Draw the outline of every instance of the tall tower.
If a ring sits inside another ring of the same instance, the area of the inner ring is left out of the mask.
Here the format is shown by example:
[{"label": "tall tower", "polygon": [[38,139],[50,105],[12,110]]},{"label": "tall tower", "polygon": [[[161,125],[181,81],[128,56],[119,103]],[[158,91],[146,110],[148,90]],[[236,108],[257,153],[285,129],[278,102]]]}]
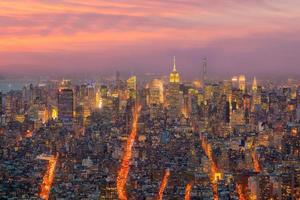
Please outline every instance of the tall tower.
[{"label": "tall tower", "polygon": [[74,97],[73,90],[68,88],[62,88],[64,89],[59,89],[58,96],[58,117],[61,121],[69,123],[72,122],[73,118],[74,108]]},{"label": "tall tower", "polygon": [[170,83],[178,83],[180,82],[180,78],[179,74],[176,69],[176,59],[174,55],[173,62],[173,69],[170,75],[170,80],[169,78]]},{"label": "tall tower", "polygon": [[180,76],[176,69],[176,64],[175,55],[174,57],[173,70],[170,74],[169,80],[168,97],[168,102],[169,106],[168,107],[169,111],[169,115],[171,118],[175,118],[180,115],[181,111],[181,107],[180,88]]},{"label": "tall tower", "polygon": [[207,58],[205,58],[203,59],[202,70],[202,83],[204,87],[206,85],[207,77]]},{"label": "tall tower", "polygon": [[238,81],[239,85],[239,89],[244,92],[246,91],[246,79],[245,75],[240,75]]},{"label": "tall tower", "polygon": [[127,89],[129,94],[129,98],[130,97],[134,99],[136,98],[137,86],[136,84],[137,80],[136,76],[131,76],[127,81]]},{"label": "tall tower", "polygon": [[255,106],[255,105],[260,104],[260,98],[258,93],[257,82],[256,78],[254,77],[252,85],[252,110],[254,110]]},{"label": "tall tower", "polygon": [[254,77],[252,85],[252,92],[256,92],[257,90],[257,84],[256,77]]},{"label": "tall tower", "polygon": [[116,78],[115,76],[116,80],[115,78],[116,83],[114,84],[116,84],[116,88],[119,89],[120,89],[120,73],[117,69],[116,74]]}]

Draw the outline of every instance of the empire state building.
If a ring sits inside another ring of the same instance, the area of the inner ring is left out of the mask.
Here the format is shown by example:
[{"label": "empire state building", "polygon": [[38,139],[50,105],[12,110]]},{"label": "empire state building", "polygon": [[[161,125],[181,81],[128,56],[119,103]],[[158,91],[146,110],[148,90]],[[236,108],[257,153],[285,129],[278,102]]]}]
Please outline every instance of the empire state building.
[{"label": "empire state building", "polygon": [[174,56],[174,58],[173,70],[170,74],[169,79],[168,98],[168,107],[169,115],[171,118],[175,118],[181,115],[181,107],[180,88],[180,76],[176,69],[176,61]]}]

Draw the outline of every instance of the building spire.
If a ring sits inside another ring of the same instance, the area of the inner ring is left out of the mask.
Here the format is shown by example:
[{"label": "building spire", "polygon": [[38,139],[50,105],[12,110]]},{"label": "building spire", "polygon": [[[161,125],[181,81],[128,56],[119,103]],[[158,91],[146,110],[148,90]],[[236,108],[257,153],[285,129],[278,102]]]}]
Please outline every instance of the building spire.
[{"label": "building spire", "polygon": [[173,71],[176,71],[176,59],[174,55],[173,60]]},{"label": "building spire", "polygon": [[203,70],[202,73],[202,78],[203,86],[207,85],[206,84],[207,78],[207,58],[205,58],[207,57],[203,58],[203,62],[202,69]]},{"label": "building spire", "polygon": [[252,90],[255,91],[257,90],[257,82],[256,77],[254,77],[252,85]]}]

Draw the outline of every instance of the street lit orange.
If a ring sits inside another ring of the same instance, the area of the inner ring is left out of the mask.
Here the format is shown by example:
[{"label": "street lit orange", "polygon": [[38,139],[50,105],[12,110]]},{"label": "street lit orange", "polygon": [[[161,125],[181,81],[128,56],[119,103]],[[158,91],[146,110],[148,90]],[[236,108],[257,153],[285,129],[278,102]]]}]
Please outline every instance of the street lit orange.
[{"label": "street lit orange", "polygon": [[243,184],[237,183],[236,186],[236,191],[238,195],[239,199],[240,200],[247,200],[246,196],[244,192],[245,189],[242,188],[246,186],[241,185]]},{"label": "street lit orange", "polygon": [[252,158],[255,172],[261,172],[261,166],[258,159],[257,155],[255,151],[253,151],[252,154]]},{"label": "street lit orange", "polygon": [[54,179],[56,166],[57,165],[58,155],[54,156],[52,156],[49,158],[49,162],[48,165],[47,170],[43,178],[43,181],[41,185],[41,190],[39,195],[41,199],[48,200],[49,198],[49,196]]},{"label": "street lit orange", "polygon": [[166,169],[161,183],[160,186],[157,198],[157,200],[162,200],[163,198],[163,194],[167,185],[170,174],[170,173],[169,169]]},{"label": "street lit orange", "polygon": [[138,117],[141,106],[138,105],[134,110],[133,116],[133,120],[132,129],[127,141],[124,151],[123,158],[118,172],[117,181],[117,190],[118,196],[120,200],[127,200],[128,198],[126,192],[126,185],[127,179],[129,172],[130,166],[130,162],[132,157],[133,151],[132,149],[134,144],[137,133],[137,129]]},{"label": "street lit orange", "polygon": [[210,175],[210,181],[212,186],[212,190],[214,195],[214,200],[218,200],[219,199],[218,194],[218,182],[220,177],[222,177],[222,174],[218,168],[217,164],[213,157],[211,145],[207,142],[205,138],[203,137],[201,141],[201,144],[204,151],[206,155],[210,161],[211,162]]},{"label": "street lit orange", "polygon": [[185,200],[190,200],[191,193],[192,187],[192,183],[188,183],[186,186],[185,191]]}]

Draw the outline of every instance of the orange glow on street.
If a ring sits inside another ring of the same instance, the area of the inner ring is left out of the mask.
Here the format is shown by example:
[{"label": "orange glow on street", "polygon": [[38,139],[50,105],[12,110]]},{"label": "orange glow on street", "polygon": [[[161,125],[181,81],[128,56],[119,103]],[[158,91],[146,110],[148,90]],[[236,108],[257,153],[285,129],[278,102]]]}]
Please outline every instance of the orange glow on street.
[{"label": "orange glow on street", "polygon": [[252,158],[255,172],[261,172],[261,166],[259,162],[258,158],[254,150],[252,153]]},{"label": "orange glow on street", "polygon": [[163,198],[163,194],[165,189],[167,185],[170,174],[170,172],[168,168],[167,171],[166,169],[160,186],[159,191],[157,198],[157,200],[162,200]]},{"label": "orange glow on street", "polygon": [[218,182],[220,177],[222,177],[222,174],[218,168],[217,164],[213,157],[212,151],[211,144],[208,144],[204,137],[203,139],[202,137],[201,144],[201,145],[206,155],[210,161],[211,162],[210,175],[210,179],[214,196],[214,200],[218,200],[219,199],[218,194]]},{"label": "orange glow on street", "polygon": [[33,132],[29,130],[27,130],[25,136],[27,138],[31,138],[33,134]]},{"label": "orange glow on street", "polygon": [[133,115],[133,120],[132,129],[130,134],[127,140],[126,146],[124,152],[123,158],[118,172],[117,181],[117,190],[118,196],[120,200],[127,200],[126,188],[126,184],[129,171],[130,167],[130,163],[132,156],[132,150],[135,140],[137,133],[137,129],[138,117],[141,106],[137,105],[135,109]]},{"label": "orange glow on street", "polygon": [[239,199],[240,200],[247,200],[246,195],[244,193],[245,189],[244,189],[242,184],[238,183],[237,183],[236,187],[236,191],[238,195]]},{"label": "orange glow on street", "polygon": [[192,187],[192,183],[188,183],[186,186],[185,193],[185,200],[190,200],[190,198]]},{"label": "orange glow on street", "polygon": [[41,199],[48,200],[49,198],[49,196],[53,182],[55,174],[55,170],[58,158],[58,155],[54,156],[52,156],[49,158],[49,162],[46,173],[43,178],[43,181],[41,185],[41,190],[39,195]]}]

